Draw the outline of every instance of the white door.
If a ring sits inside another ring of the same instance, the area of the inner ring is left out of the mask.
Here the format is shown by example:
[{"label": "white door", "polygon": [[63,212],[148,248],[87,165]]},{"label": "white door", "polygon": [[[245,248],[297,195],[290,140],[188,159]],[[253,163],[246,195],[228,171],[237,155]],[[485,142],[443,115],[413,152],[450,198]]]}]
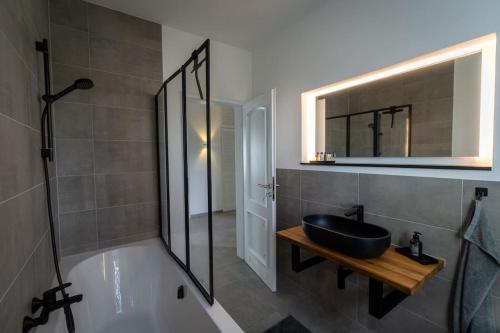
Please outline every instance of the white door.
[{"label": "white door", "polygon": [[244,193],[245,259],[247,263],[268,286],[272,291],[276,291],[276,209],[275,194],[276,190],[275,171],[275,89],[268,94],[257,97],[243,106],[243,115],[244,139],[243,143],[244,153]]}]

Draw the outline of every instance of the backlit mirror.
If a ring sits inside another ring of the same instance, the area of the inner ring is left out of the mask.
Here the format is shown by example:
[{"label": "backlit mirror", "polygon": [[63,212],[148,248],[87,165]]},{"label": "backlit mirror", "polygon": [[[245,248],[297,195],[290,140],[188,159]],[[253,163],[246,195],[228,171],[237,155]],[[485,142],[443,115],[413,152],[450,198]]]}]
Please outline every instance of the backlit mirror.
[{"label": "backlit mirror", "polygon": [[381,166],[416,168],[447,168],[491,170],[493,158],[493,147],[496,45],[496,34],[490,34],[386,67],[309,90],[301,93],[302,117],[302,150],[301,163],[306,164]]}]

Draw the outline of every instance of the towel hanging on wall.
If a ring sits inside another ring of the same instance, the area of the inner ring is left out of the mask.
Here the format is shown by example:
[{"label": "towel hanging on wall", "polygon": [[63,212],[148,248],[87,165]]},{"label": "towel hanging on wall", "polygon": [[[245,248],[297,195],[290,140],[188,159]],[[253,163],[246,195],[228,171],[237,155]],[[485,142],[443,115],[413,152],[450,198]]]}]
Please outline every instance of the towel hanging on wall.
[{"label": "towel hanging on wall", "polygon": [[475,200],[473,214],[463,236],[463,243],[460,261],[457,270],[457,276],[454,293],[454,300],[452,316],[452,332],[457,333],[495,333],[495,320],[491,294],[492,288],[499,272],[500,264],[500,257],[497,252],[496,243],[487,219],[482,208],[481,200]]}]

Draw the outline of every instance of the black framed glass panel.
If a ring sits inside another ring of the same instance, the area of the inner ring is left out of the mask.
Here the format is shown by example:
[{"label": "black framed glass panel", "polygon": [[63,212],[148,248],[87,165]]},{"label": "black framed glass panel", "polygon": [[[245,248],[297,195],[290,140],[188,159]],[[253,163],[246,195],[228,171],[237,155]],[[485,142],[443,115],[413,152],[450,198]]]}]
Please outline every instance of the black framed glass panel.
[{"label": "black framed glass panel", "polygon": [[166,99],[165,98],[165,89],[163,86],[159,93],[155,98],[157,127],[157,140],[158,144],[157,148],[158,164],[158,181],[159,191],[160,207],[159,211],[161,224],[160,228],[161,232],[161,236],[167,245],[169,244],[169,227],[168,220],[169,222],[168,193],[168,158],[167,160],[168,152],[168,147],[166,144],[167,128],[165,106]]},{"label": "black framed glass panel", "polygon": [[191,62],[186,68],[186,130],[189,210],[189,241],[190,269],[193,274],[206,290],[210,290],[210,252],[209,221],[212,217],[211,192],[209,188],[210,183],[209,162],[210,156],[208,150],[208,145],[211,138],[209,132],[209,116],[207,109],[206,51],[202,50]]},{"label": "black framed glass panel", "polygon": [[[212,211],[211,178],[210,91],[210,79],[209,40],[205,40],[201,47],[194,51],[186,62],[164,82],[156,97],[156,109],[158,124],[158,153],[159,191],[160,201],[167,203],[161,207],[161,222],[162,238],[168,252],[186,272],[210,304],[214,302],[213,289]],[[164,102],[164,108],[160,107],[162,98]]]}]

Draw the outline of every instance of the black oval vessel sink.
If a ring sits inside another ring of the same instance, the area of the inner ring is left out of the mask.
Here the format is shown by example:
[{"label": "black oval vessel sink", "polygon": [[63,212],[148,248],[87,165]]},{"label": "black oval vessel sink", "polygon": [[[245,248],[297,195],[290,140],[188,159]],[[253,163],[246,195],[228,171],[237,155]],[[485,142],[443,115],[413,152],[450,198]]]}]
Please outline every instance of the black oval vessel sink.
[{"label": "black oval vessel sink", "polygon": [[310,215],[303,218],[302,225],[305,233],[312,241],[347,255],[358,258],[366,259],[379,257],[390,247],[391,241],[391,235],[389,231],[381,227],[369,223],[353,221],[353,220],[337,216],[329,215]]}]

